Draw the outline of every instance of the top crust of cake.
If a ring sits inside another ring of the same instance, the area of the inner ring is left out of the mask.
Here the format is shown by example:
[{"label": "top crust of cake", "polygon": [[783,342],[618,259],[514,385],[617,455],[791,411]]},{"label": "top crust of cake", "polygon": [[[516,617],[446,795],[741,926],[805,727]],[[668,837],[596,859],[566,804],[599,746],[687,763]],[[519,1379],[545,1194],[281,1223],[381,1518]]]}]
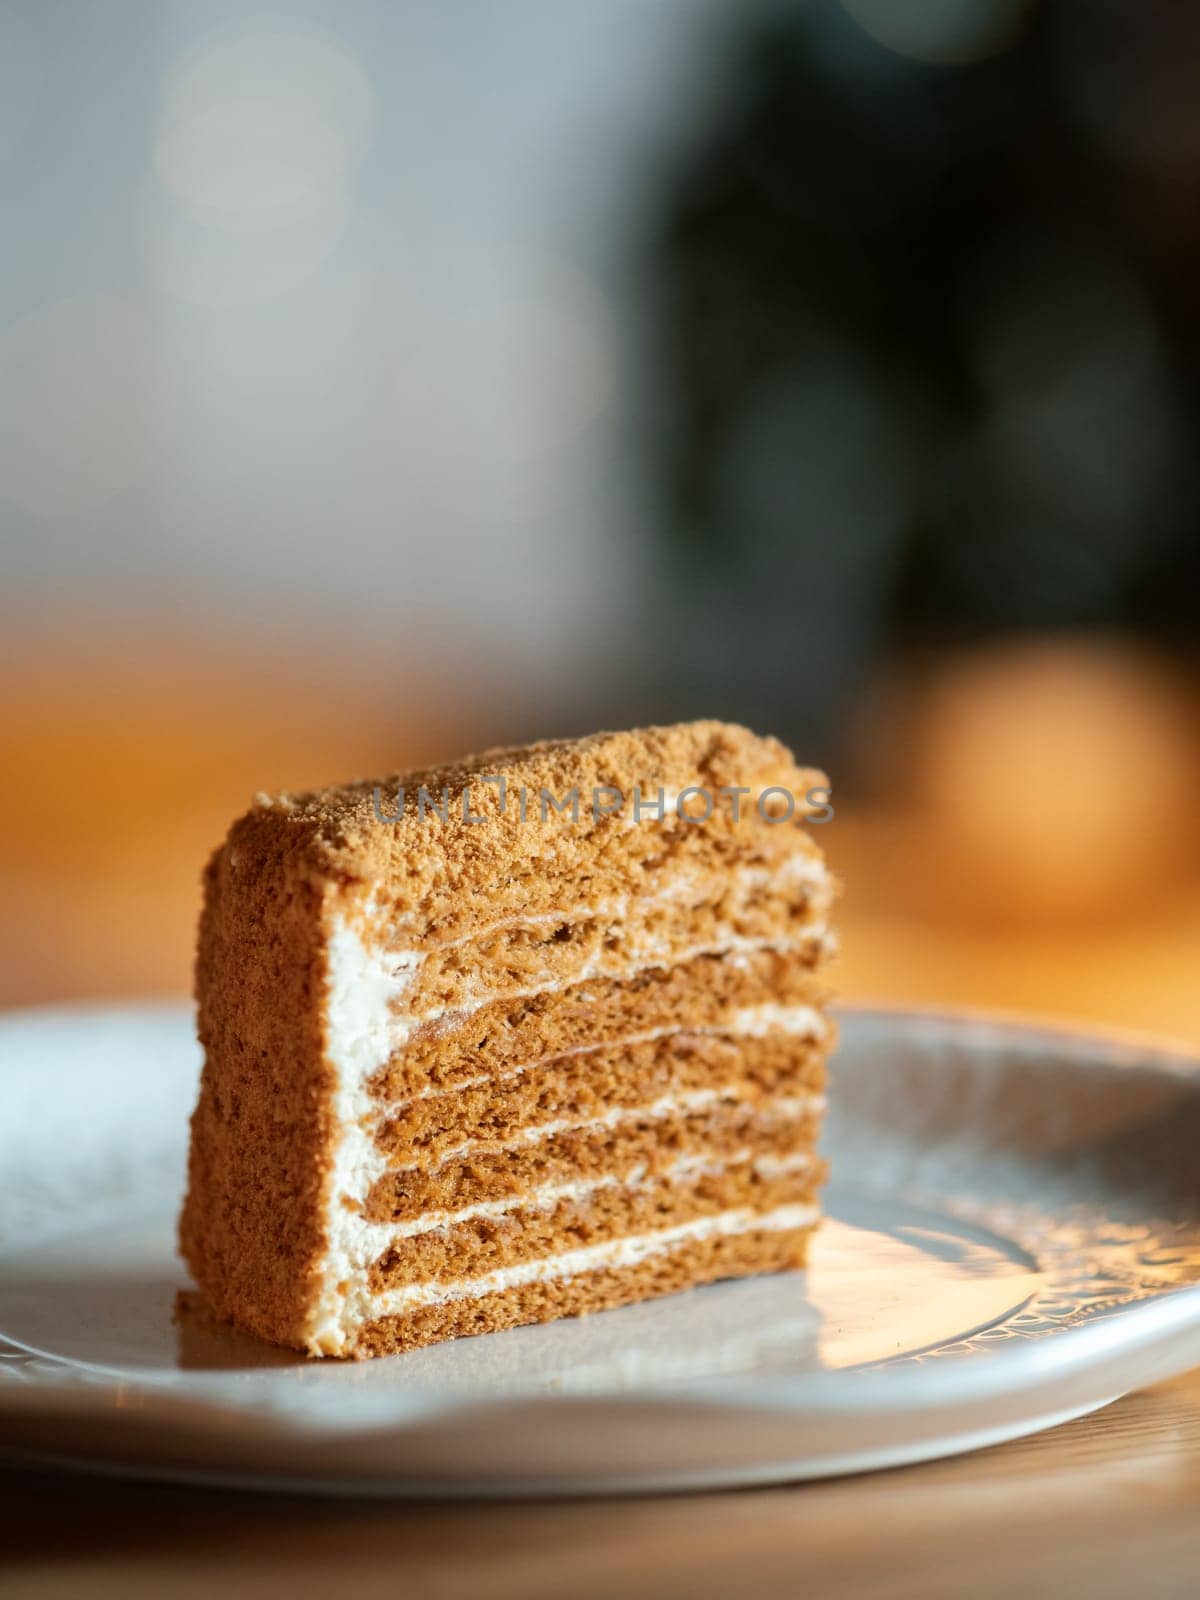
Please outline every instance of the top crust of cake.
[{"label": "top crust of cake", "polygon": [[[295,794],[258,797],[254,810],[233,827],[225,849],[236,852],[239,838],[260,838],[267,818],[287,836],[287,854],[313,878],[340,887],[348,904],[376,890],[374,910],[386,909],[398,930],[409,923],[414,933],[451,937],[499,906],[496,892],[503,884],[527,884],[532,906],[552,898],[539,885],[572,878],[598,858],[608,861],[614,884],[642,851],[630,826],[635,790],[642,796],[642,835],[673,835],[678,849],[711,857],[715,836],[759,832],[768,856],[797,849],[794,828],[814,809],[805,796],[828,781],[817,770],[800,768],[782,743],[725,722],[701,721],[492,750],[449,765]],[[765,824],[755,805],[763,790],[774,787],[793,799],[792,827]],[[714,811],[702,827],[678,819],[675,798],[691,787],[703,791],[682,803],[698,817],[712,795]],[[665,818],[659,827],[654,810],[660,788],[666,792]],[[733,786],[751,791],[736,799],[720,792]],[[602,870],[593,887],[602,894],[608,874]],[[605,809],[625,797],[619,814]],[[568,809],[571,795],[578,794],[577,810]]]}]

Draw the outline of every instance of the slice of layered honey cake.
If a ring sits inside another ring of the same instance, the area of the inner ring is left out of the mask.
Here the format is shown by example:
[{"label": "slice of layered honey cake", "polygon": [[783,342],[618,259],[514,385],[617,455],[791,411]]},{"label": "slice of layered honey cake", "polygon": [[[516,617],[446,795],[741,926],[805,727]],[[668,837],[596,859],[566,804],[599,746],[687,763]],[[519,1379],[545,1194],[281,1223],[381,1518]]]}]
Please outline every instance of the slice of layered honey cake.
[{"label": "slice of layered honey cake", "polygon": [[822,774],[797,767],[780,743],[725,724],[703,722],[490,752],[452,767],[306,794],[264,797],[234,827],[207,869],[196,978],[204,1072],[193,1124],[182,1252],[214,1310],[246,1329],[318,1355],[372,1355],[623,1304],[723,1278],[800,1267],[818,1212],[822,1165],[815,1151],[832,1030],[823,1008],[832,883],[804,817],[828,799]]}]

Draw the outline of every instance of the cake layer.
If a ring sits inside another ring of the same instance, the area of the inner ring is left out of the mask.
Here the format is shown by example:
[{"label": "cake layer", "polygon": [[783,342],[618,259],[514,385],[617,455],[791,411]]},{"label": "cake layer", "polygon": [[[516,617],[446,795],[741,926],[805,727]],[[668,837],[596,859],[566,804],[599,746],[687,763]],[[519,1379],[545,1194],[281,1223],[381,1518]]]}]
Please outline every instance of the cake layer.
[{"label": "cake layer", "polygon": [[[637,879],[620,894],[607,898],[597,893],[593,877],[569,890],[550,912],[524,907],[510,914],[483,921],[454,937],[440,937],[433,928],[406,945],[401,944],[407,925],[376,916],[376,921],[395,930],[397,947],[426,958],[459,950],[487,948],[494,939],[523,930],[539,938],[566,938],[592,922],[636,928],[643,937],[670,936],[678,916],[691,908],[713,907],[736,930],[736,919],[774,901],[793,904],[799,894],[818,895],[830,882],[829,870],[808,835],[791,830],[771,836],[752,852],[737,857],[731,867],[729,842],[708,845],[708,854],[646,856]],[[372,910],[381,911],[377,899]]]},{"label": "cake layer", "polygon": [[623,1177],[644,1166],[650,1173],[660,1173],[684,1155],[703,1153],[711,1159],[727,1159],[750,1145],[764,1154],[787,1156],[811,1148],[824,1106],[823,1096],[809,1091],[762,1105],[731,1098],[727,1103],[716,1090],[693,1092],[692,1098],[627,1114],[619,1112],[580,1126],[543,1129],[537,1139],[445,1160],[437,1167],[411,1167],[386,1172],[372,1184],[362,1214],[367,1222],[410,1221],[432,1211],[454,1210],[481,1201],[517,1197],[540,1186],[605,1175]]},{"label": "cake layer", "polygon": [[576,1048],[590,1048],[606,1041],[650,1036],[663,1030],[747,1030],[751,1010],[767,1026],[774,1015],[804,1007],[820,1011],[827,999],[827,990],[800,956],[770,948],[747,953],[710,954],[667,967],[650,967],[624,979],[595,979],[569,987],[491,1003],[467,1014],[452,1012],[417,1029],[372,1081],[371,1092],[380,1099],[393,1102],[497,1077],[517,1067]]},{"label": "cake layer", "polygon": [[618,1249],[611,1249],[608,1257],[581,1249],[567,1266],[568,1276],[543,1277],[486,1288],[487,1280],[477,1280],[469,1289],[429,1303],[389,1306],[378,1300],[376,1311],[356,1332],[348,1353],[359,1356],[381,1355],[412,1349],[448,1338],[482,1333],[627,1305],[724,1278],[790,1270],[804,1266],[809,1238],[818,1219],[816,1206],[799,1205],[772,1216],[749,1219],[735,1215],[730,1230],[699,1237],[669,1233],[641,1254],[632,1240],[623,1260]]},{"label": "cake layer", "polygon": [[787,1158],[769,1159],[761,1168],[743,1154],[729,1164],[713,1166],[705,1156],[682,1164],[660,1178],[633,1175],[627,1183],[577,1184],[553,1204],[520,1204],[508,1209],[489,1209],[482,1214],[394,1239],[369,1272],[369,1288],[376,1293],[407,1284],[484,1275],[499,1268],[536,1260],[550,1262],[567,1252],[629,1236],[640,1236],[701,1218],[737,1210],[767,1212],[792,1204],[813,1204],[825,1170],[810,1152],[802,1152]]},{"label": "cake layer", "polygon": [[[374,1137],[378,1150],[401,1165],[434,1165],[470,1140],[473,1156],[530,1134],[532,1128],[547,1123],[582,1123],[622,1109],[635,1109],[685,1091],[713,1088],[749,1101],[774,1093],[822,1089],[824,1082],[824,1045],[783,1031],[742,1038],[677,1033],[643,1041],[618,1041],[546,1060],[472,1087],[410,1100],[382,1121]],[[812,1032],[820,1028],[821,1017],[805,1010],[796,1023]]]},{"label": "cake layer", "polygon": [[441,1229],[447,1229],[478,1218],[501,1217],[523,1209],[547,1210],[568,1199],[579,1200],[606,1190],[662,1182],[691,1181],[699,1175],[750,1165],[767,1178],[820,1167],[812,1150],[763,1155],[748,1147],[716,1160],[702,1151],[683,1156],[651,1175],[646,1167],[636,1167],[622,1175],[605,1173],[585,1179],[572,1179],[527,1190],[518,1195],[473,1204],[448,1211],[430,1211],[403,1222],[364,1223],[380,1250],[400,1240]]},{"label": "cake layer", "polygon": [[713,897],[686,904],[673,895],[656,907],[652,897],[616,912],[519,922],[452,945],[424,951],[397,945],[393,931],[384,926],[366,932],[346,921],[334,949],[336,982],[374,981],[389,986],[388,1002],[399,1046],[425,1018],[438,1018],[449,1011],[476,1009],[502,998],[563,989],[594,979],[627,980],[646,968],[675,966],[707,953],[752,952],[764,948],[789,948],[808,953],[810,962],[823,950],[833,886],[828,874],[816,879],[803,857],[804,873],[732,898],[722,894],[719,880],[708,886]]}]

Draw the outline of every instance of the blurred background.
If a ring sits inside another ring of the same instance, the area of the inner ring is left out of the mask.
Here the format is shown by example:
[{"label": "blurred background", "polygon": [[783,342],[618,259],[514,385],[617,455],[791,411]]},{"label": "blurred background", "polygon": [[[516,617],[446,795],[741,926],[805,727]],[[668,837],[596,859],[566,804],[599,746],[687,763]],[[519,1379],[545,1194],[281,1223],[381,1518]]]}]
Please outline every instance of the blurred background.
[{"label": "blurred background", "polygon": [[186,991],[201,861],[254,792],[369,775],[499,741],[712,714],[777,732],[832,775],[838,816],[819,836],[844,878],[842,990],[852,998],[991,1006],[1130,1026],[1200,1044],[1200,693],[1196,668],[1200,590],[1200,10],[1179,0],[348,0],[253,9],[221,0],[8,0],[0,5],[0,878],[0,1004]]}]

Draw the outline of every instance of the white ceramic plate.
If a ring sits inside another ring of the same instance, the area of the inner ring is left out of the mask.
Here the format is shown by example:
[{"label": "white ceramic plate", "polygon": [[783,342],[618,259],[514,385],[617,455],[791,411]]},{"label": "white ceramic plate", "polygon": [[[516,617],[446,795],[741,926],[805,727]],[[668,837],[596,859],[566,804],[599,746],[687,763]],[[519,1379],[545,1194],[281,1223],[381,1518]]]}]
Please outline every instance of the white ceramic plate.
[{"label": "white ceramic plate", "polygon": [[568,1494],[758,1483],[856,1471],[944,1455],[1041,1429],[1200,1362],[1200,1062],[1167,1048],[975,1018],[864,1011],[845,1013],[826,1146],[837,1175],[809,1271],[701,1289],[643,1306],[472,1339],[370,1363],[313,1363],[172,1311],[186,1280],[172,1243],[198,1059],[187,1012],[173,1007],[117,1010],[62,1009],[0,1018],[0,1448],[124,1472],[355,1493]]}]

